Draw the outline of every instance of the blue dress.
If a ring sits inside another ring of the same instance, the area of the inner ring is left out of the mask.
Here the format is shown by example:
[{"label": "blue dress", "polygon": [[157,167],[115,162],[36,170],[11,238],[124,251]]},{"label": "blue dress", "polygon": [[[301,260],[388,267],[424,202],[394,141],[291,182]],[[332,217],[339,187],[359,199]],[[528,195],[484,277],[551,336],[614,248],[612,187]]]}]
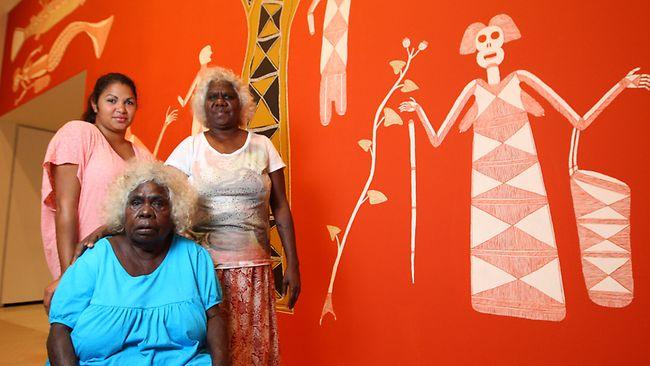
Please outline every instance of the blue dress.
[{"label": "blue dress", "polygon": [[221,302],[222,296],[220,287],[216,279],[212,261],[207,251],[194,242],[176,235],[166,256],[157,269],[150,274],[134,277],[128,274],[117,258],[108,240],[104,238],[97,242],[94,248],[88,249],[63,275],[52,301],[49,323],[60,323],[72,328],[71,337],[75,351],[81,365],[211,365],[211,358],[206,348],[206,337],[207,323],[206,310]]}]

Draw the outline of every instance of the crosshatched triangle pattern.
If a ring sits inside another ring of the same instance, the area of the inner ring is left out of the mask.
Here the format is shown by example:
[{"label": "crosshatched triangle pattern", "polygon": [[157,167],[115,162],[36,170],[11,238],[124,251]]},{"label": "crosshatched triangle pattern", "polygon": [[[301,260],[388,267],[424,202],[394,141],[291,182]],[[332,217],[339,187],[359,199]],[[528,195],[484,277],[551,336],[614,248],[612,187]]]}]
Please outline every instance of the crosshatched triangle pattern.
[{"label": "crosshatched triangle pattern", "polygon": [[562,281],[550,211],[540,166],[531,129],[521,96],[518,78],[512,74],[498,85],[489,85],[479,80],[475,90],[477,116],[474,122],[471,224],[471,292],[473,308],[479,312],[541,320],[559,321],[565,317],[565,305]]},{"label": "crosshatched triangle pattern", "polygon": [[597,304],[608,307],[624,307],[633,301],[633,285],[630,236],[630,189],[625,183],[610,177],[590,171],[578,170],[571,177],[571,187],[580,243],[583,273],[587,289],[591,300]]},{"label": "crosshatched triangle pattern", "polygon": [[[288,50],[288,36],[296,6],[299,2],[292,0],[242,0],[248,19],[249,41],[242,77],[247,81],[255,103],[254,115],[247,127],[249,131],[267,136],[273,143],[287,165],[285,172],[286,192],[290,193],[290,176],[288,172],[290,168],[286,106],[286,90],[282,90],[286,84],[286,62]],[[282,283],[283,275],[286,265],[286,260],[275,222],[271,214],[270,219],[270,239],[272,266],[275,284],[276,308],[280,311],[292,313],[288,306],[288,296],[283,294]]]},{"label": "crosshatched triangle pattern", "polygon": [[283,10],[281,2],[267,2],[261,1],[259,23],[257,27],[257,36],[251,57],[248,63],[249,71],[249,87],[256,103],[256,107],[254,115],[248,126],[249,130],[266,136],[273,140],[278,131],[280,118],[280,91],[279,78],[282,35],[280,22]]}]

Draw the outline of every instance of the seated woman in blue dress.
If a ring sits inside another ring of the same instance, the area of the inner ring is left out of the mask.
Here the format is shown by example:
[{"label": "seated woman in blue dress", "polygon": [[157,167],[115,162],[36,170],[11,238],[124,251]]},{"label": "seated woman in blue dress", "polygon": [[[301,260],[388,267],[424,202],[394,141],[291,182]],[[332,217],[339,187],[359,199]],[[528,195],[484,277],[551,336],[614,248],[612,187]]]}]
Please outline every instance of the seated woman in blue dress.
[{"label": "seated woman in blue dress", "polygon": [[138,162],[127,169],[114,183],[109,192],[106,212],[108,225],[119,234],[102,239],[84,253],[64,274],[52,301],[50,312],[50,331],[47,343],[48,356],[52,365],[221,365],[225,363],[227,350],[224,325],[218,305],[222,298],[221,289],[216,279],[212,261],[207,251],[192,241],[177,235],[190,227],[197,194],[188,186],[186,178],[173,169],[156,162]]}]

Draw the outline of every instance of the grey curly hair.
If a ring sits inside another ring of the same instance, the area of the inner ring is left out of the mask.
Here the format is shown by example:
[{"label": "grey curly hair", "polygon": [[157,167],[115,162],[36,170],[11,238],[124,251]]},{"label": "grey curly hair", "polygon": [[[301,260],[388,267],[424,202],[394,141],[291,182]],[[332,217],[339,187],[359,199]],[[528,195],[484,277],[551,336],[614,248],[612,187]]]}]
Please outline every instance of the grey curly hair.
[{"label": "grey curly hair", "polygon": [[189,184],[186,176],[178,170],[156,161],[145,162],[141,161],[131,161],[123,173],[115,179],[109,188],[107,198],[104,207],[105,223],[112,232],[124,232],[125,211],[129,195],[143,183],[153,182],[166,189],[168,193],[171,206],[171,216],[175,232],[181,234],[189,229],[195,216],[196,204],[198,197],[196,190]]},{"label": "grey curly hair", "polygon": [[230,69],[219,67],[210,67],[201,73],[200,79],[195,89],[192,99],[192,108],[194,115],[204,127],[206,123],[206,117],[204,103],[210,83],[226,82],[231,84],[236,91],[240,104],[241,111],[240,114],[240,127],[246,128],[254,113],[255,103],[247,84]]}]

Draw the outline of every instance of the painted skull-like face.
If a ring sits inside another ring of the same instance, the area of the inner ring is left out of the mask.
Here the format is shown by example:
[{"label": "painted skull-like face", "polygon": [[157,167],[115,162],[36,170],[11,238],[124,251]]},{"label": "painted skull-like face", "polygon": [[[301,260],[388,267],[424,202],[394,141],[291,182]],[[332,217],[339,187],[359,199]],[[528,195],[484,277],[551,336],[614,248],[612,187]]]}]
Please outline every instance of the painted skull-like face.
[{"label": "painted skull-like face", "polygon": [[504,59],[505,54],[502,46],[504,43],[504,37],[502,29],[497,26],[487,26],[478,33],[475,41],[477,52],[476,58],[477,62],[481,67],[486,68],[500,65]]}]

